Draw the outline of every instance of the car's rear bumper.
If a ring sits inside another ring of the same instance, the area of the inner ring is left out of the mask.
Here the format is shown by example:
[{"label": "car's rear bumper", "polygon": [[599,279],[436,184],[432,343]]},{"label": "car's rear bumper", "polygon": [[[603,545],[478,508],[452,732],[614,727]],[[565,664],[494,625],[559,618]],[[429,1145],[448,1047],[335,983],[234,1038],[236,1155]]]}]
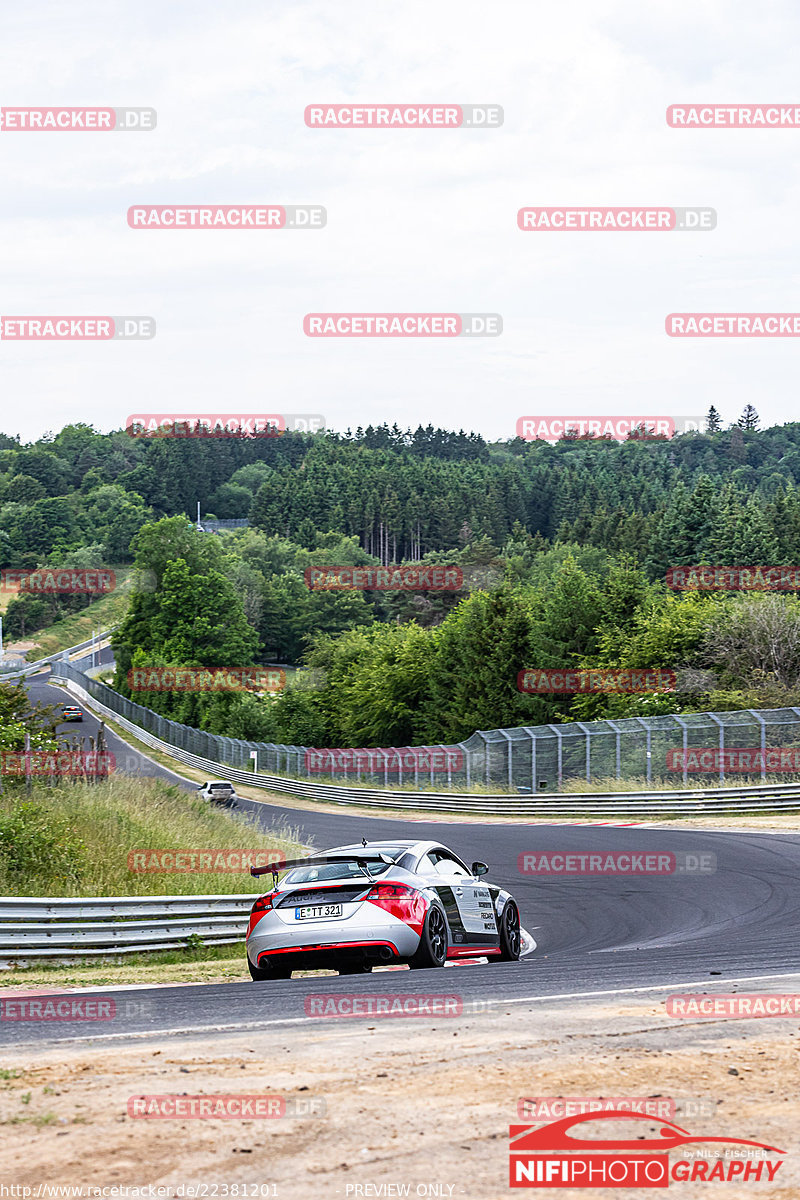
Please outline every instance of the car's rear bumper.
[{"label": "car's rear bumper", "polygon": [[247,940],[247,954],[252,964],[264,966],[271,955],[283,962],[292,957],[317,966],[330,966],[344,960],[378,963],[410,958],[419,946],[419,934],[395,917],[385,915],[379,919],[353,921],[330,920],[298,923],[298,927],[270,922],[268,916],[259,921]]},{"label": "car's rear bumper", "polygon": [[404,962],[408,955],[403,955],[394,943],[376,941],[368,943],[347,942],[338,946],[324,945],[298,947],[264,952],[259,955],[257,966],[263,970],[273,962],[282,966],[291,965],[293,969],[337,969],[342,966],[363,964],[370,965],[384,965],[394,962]]}]

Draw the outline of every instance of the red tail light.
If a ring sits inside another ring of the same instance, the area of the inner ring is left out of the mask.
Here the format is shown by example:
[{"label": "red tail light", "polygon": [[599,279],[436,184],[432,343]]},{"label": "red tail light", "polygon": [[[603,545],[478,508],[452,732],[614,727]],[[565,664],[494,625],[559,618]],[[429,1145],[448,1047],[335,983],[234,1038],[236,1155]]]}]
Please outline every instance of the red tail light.
[{"label": "red tail light", "polygon": [[364,899],[383,909],[421,933],[428,902],[420,891],[407,884],[386,882],[373,885]]},{"label": "red tail light", "polygon": [[271,892],[256,899],[252,907],[248,927],[248,936],[260,918],[273,909],[273,902],[276,892]]}]

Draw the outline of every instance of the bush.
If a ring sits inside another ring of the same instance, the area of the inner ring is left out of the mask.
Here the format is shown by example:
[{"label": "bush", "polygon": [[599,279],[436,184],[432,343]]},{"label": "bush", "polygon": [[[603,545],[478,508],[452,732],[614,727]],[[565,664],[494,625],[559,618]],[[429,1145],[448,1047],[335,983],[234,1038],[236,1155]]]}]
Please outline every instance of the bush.
[{"label": "bush", "polygon": [[72,889],[79,886],[86,869],[86,845],[74,832],[66,819],[55,812],[51,806],[27,800],[13,802],[10,811],[0,811],[0,890],[20,893],[21,888],[30,894],[55,888]]}]

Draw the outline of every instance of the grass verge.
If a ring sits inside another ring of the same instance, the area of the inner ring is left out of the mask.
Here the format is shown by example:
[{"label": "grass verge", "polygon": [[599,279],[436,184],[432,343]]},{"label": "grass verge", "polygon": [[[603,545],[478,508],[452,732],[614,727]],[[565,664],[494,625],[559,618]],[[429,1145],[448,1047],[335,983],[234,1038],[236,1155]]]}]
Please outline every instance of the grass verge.
[{"label": "grass verge", "polygon": [[170,951],[112,957],[95,962],[69,964],[56,962],[21,968],[13,968],[0,972],[0,988],[48,988],[147,985],[153,986],[187,983],[232,982],[251,979],[246,964],[244,942],[237,945],[201,948],[196,952]]},{"label": "grass verge", "polygon": [[28,797],[22,784],[10,785],[0,799],[0,895],[77,897],[182,894],[258,893],[264,887],[247,872],[210,871],[146,872],[129,869],[129,853],[139,850],[276,850],[286,857],[295,857],[303,853],[295,832],[284,826],[265,831],[257,827],[252,818],[213,808],[205,801],[159,779],[118,775],[96,783],[63,781],[56,787],[37,781]]},{"label": "grass verge", "polygon": [[117,568],[116,572],[117,586],[113,592],[95,601],[79,612],[66,617],[43,629],[31,633],[28,638],[36,643],[36,648],[27,652],[27,661],[32,662],[59,652],[90,638],[95,630],[104,630],[117,623],[124,615],[127,609],[133,582],[133,574],[130,568]]}]

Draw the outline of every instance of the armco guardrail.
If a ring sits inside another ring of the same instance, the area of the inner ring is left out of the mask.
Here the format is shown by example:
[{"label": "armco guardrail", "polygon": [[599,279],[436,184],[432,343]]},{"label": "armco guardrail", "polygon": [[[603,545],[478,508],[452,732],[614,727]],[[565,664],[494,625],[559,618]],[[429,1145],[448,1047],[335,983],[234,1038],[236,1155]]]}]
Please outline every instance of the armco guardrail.
[{"label": "armco guardrail", "polygon": [[[85,685],[94,699],[174,748],[219,764],[250,771],[253,760],[257,769],[280,777],[323,775],[347,785],[354,783],[383,788],[412,784],[415,791],[437,784],[453,792],[473,791],[475,784],[522,792],[560,791],[565,781],[645,778],[649,788],[658,777],[680,781],[685,789],[691,787],[692,753],[710,751],[714,770],[695,782],[697,787],[725,785],[729,750],[796,750],[800,760],[800,706],[781,709],[683,713],[480,730],[456,745],[376,748],[352,753],[229,737],[183,724],[127,697],[97,680],[86,681],[81,664],[65,676]],[[766,753],[752,771],[767,783]]]},{"label": "armco guardrail", "polygon": [[69,648],[60,651],[50,656],[28,664],[23,668],[15,669],[6,673],[0,667],[0,682],[12,682],[26,677],[37,672],[47,666],[60,661],[68,660],[73,655],[83,650],[88,649],[94,646],[98,647],[110,636],[112,629],[99,632],[96,636]]},{"label": "armco guardrail", "polygon": [[701,815],[729,813],[800,812],[800,784],[770,785],[737,788],[693,789],[623,793],[580,793],[522,797],[511,794],[484,794],[449,792],[417,792],[326,784],[241,770],[189,753],[161,740],[99,702],[78,682],[83,676],[69,666],[61,677],[79,698],[146,745],[212,777],[222,774],[233,782],[337,805],[352,805],[400,811],[414,810],[435,812],[498,815],[509,817],[561,817],[565,815],[583,814],[595,817]]},{"label": "armco guardrail", "polygon": [[19,965],[24,961],[58,958],[68,960],[159,950],[185,948],[190,939],[200,938],[204,945],[234,944],[243,940],[255,894],[250,894],[220,895],[68,899],[48,898],[0,898],[0,966]]}]

